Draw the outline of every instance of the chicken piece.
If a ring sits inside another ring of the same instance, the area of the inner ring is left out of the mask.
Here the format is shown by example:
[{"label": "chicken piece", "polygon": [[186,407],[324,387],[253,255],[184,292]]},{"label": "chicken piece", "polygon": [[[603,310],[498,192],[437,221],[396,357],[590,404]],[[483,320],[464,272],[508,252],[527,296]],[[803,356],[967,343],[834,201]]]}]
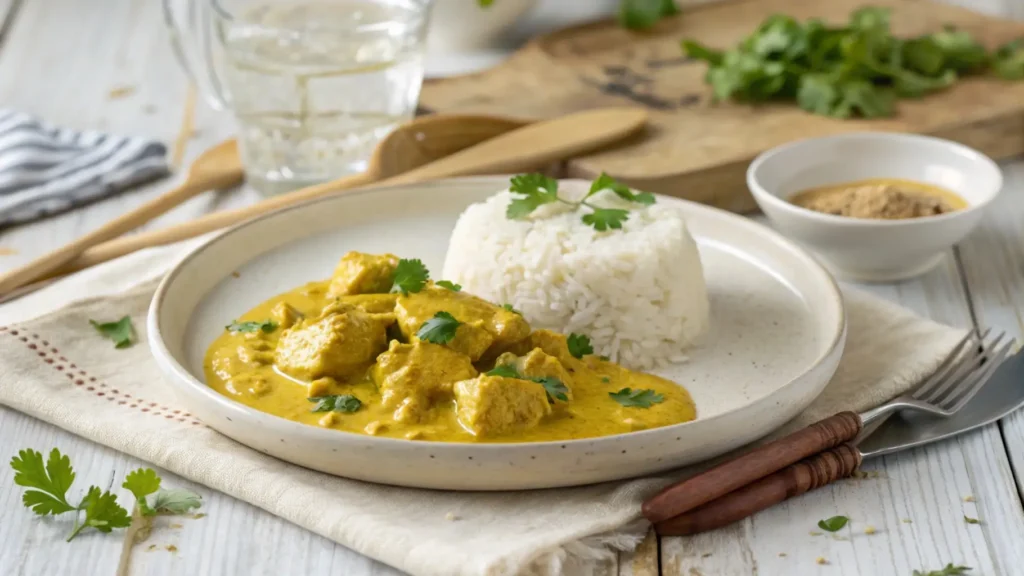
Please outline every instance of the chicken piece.
[{"label": "chicken piece", "polygon": [[[431,286],[417,293],[400,296],[394,309],[403,336],[411,341],[424,323],[434,317],[437,312],[444,311],[450,313],[461,323],[455,338],[448,346],[467,354],[473,361],[477,361],[491,348],[501,349],[525,338],[530,334],[530,326],[520,315],[503,309],[471,295]],[[490,342],[483,334],[490,335]]]},{"label": "chicken piece", "polygon": [[381,392],[383,406],[395,410],[393,417],[397,422],[420,422],[436,400],[451,397],[453,383],[472,378],[478,374],[468,357],[443,346],[420,341],[408,345],[393,340],[388,350],[378,356],[370,375]]},{"label": "chicken piece", "polygon": [[540,384],[527,380],[494,376],[481,375],[475,378],[458,382],[454,385],[458,421],[468,431],[476,436],[494,436],[537,425],[543,417],[551,413],[551,408],[545,390]]},{"label": "chicken piece", "polygon": [[546,354],[555,358],[565,366],[569,368],[574,368],[579,361],[569,353],[566,336],[562,334],[548,330],[541,329],[533,332],[529,335],[528,341],[530,350],[538,348]]},{"label": "chicken piece", "polygon": [[290,328],[297,322],[302,319],[304,315],[297,309],[285,302],[280,302],[271,309],[271,317],[278,325],[282,329],[286,329]]},{"label": "chicken piece", "polygon": [[379,314],[377,313],[393,314],[398,296],[398,294],[384,293],[386,294],[366,294],[343,296],[338,299],[339,302],[356,306],[370,313]]},{"label": "chicken piece", "polygon": [[[396,322],[396,318],[393,312],[393,304],[386,312],[378,313],[368,309],[363,305],[368,302],[352,302],[349,298],[362,298],[362,296],[355,297],[341,297],[332,301],[325,306],[317,317],[318,320],[335,314],[344,313],[350,310],[355,309],[363,312],[376,322],[381,323],[386,328],[392,325]],[[370,305],[371,308],[380,309],[379,305]],[[390,295],[365,295],[368,296],[392,296]]]},{"label": "chicken piece", "polygon": [[309,381],[327,376],[341,380],[360,374],[386,346],[386,324],[380,319],[366,313],[360,309],[352,307],[313,321],[306,320],[297,324],[283,333],[275,353],[275,364],[283,372],[298,379]]},{"label": "chicken piece", "polygon": [[342,257],[334,271],[328,290],[327,297],[332,298],[348,295],[378,293],[386,293],[391,289],[395,269],[400,258],[391,254],[373,255],[357,252],[348,252]]},{"label": "chicken piece", "polygon": [[510,353],[506,353],[499,356],[495,363],[496,366],[507,365],[513,366],[520,375],[527,379],[548,378],[557,379],[569,389],[567,395],[571,400],[571,390],[575,382],[569,368],[565,366],[556,358],[546,353],[541,348],[535,348],[523,356],[518,357]]}]

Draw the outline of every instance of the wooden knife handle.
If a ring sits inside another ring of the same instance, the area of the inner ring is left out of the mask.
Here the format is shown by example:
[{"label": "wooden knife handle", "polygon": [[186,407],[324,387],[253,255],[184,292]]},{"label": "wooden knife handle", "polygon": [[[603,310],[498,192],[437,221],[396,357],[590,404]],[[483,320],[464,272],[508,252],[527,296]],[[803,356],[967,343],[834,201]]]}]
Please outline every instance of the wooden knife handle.
[{"label": "wooden knife handle", "polygon": [[680,536],[694,534],[719,528],[745,518],[790,498],[797,496],[853,474],[861,464],[861,453],[850,444],[843,444],[835,448],[796,463],[744,487],[686,513],[655,524],[656,533],[665,536]]},{"label": "wooden knife handle", "polygon": [[860,433],[862,426],[861,418],[853,412],[841,412],[784,437],[759,447],[733,460],[724,463],[702,473],[667,487],[643,503],[642,512],[647,519],[655,524],[689,511],[808,457],[853,439]]}]

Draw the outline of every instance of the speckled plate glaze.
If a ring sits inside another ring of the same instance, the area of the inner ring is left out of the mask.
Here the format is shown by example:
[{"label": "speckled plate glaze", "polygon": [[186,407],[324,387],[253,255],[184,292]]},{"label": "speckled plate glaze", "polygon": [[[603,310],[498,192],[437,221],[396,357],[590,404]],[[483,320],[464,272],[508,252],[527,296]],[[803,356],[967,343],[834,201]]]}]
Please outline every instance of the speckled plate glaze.
[{"label": "speckled plate glaze", "polygon": [[704,345],[689,352],[690,360],[660,372],[690,389],[699,413],[694,422],[615,436],[559,442],[500,444],[440,443],[371,437],[308,426],[259,412],[220,395],[204,384],[202,361],[205,350],[227,322],[267,298],[305,282],[329,276],[338,258],[346,251],[387,252],[422,259],[431,270],[441,270],[451,229],[462,209],[506,186],[507,178],[491,177],[453,180],[351,193],[295,206],[236,226],[190,252],[166,277],[156,293],[147,319],[152,352],[184,404],[209,426],[245,445],[298,465],[341,476],[382,483],[427,488],[463,490],[533,489],[593,483],[649,474],[705,460],[759,438],[783,424],[814,400],[834,373],[844,346],[846,326],[842,297],[830,275],[801,249],[762,225],[723,211],[663,196],[657,201],[679,208],[699,245],[709,285],[713,327]]}]

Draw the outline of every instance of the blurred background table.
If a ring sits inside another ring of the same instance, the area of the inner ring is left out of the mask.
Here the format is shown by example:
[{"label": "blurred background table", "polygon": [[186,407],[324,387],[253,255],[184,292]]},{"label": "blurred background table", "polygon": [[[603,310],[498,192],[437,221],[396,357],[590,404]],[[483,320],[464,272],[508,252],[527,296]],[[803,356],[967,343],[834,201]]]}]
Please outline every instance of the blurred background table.
[{"label": "blurred background table", "polygon": [[[696,537],[655,539],[651,534],[635,553],[625,554],[604,569],[607,575],[832,574],[909,575],[916,569],[934,570],[950,562],[973,567],[972,575],[1024,575],[1024,506],[1024,414],[1020,413],[960,438],[868,462],[869,477],[835,484],[722,530]],[[200,102],[173,57],[156,0],[0,0],[0,102],[65,126],[155,137],[169,143],[175,166],[186,166],[202,151],[233,133],[230,116],[213,112]],[[133,576],[232,574],[343,574],[351,576],[398,574],[394,570],[249,505],[159,471],[169,485],[191,487],[204,495],[204,519],[162,520],[146,545],[136,547],[124,572],[117,572],[126,547],[120,536],[91,533],[65,544],[65,523],[38,519],[23,509],[10,467],[2,466],[0,476],[0,575],[129,574]],[[1003,163],[1007,188],[988,214],[982,227],[929,274],[912,282],[862,287],[933,319],[955,326],[991,326],[1024,337],[1024,160]],[[80,478],[108,486],[131,469],[146,464],[0,406],[0,460],[5,462],[23,447],[47,450],[55,445],[72,456]],[[0,270],[7,270],[66,243],[168,188],[173,182],[167,181],[30,225],[0,232]],[[552,29],[594,9],[589,0],[544,0],[531,17],[519,23],[508,42],[510,48],[536,32]],[[199,197],[147,225],[147,229],[183,221],[207,212],[244,205],[257,199],[255,191],[244,188]],[[1024,0],[956,0],[961,5],[996,15],[1024,19]],[[850,539],[813,534],[817,520],[839,514],[849,516],[854,527]],[[965,522],[964,516],[980,519],[978,525]]]}]

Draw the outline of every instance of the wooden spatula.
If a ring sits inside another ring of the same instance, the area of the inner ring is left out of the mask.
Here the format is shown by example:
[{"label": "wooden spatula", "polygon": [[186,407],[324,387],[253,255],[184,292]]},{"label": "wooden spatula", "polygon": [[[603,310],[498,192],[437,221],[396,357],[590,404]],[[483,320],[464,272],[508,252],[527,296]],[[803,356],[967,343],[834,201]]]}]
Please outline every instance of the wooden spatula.
[{"label": "wooden spatula", "polygon": [[[416,168],[405,166],[408,171],[377,181],[373,185],[395,184],[466,175],[507,173],[541,169],[555,162],[607,146],[641,130],[646,123],[647,113],[640,108],[608,108],[591,110],[523,126],[489,139],[485,137],[515,121],[490,119],[490,126],[484,126],[469,117],[462,117],[466,124],[447,123],[438,115],[430,134],[446,133],[450,138],[413,136],[419,145],[422,156],[405,160],[432,160]],[[362,186],[373,180],[361,174],[271,197],[249,207],[210,214],[176,226],[117,239],[92,248],[54,273],[63,274],[89,267],[144,248],[172,243],[191,238],[288,206],[356,186]],[[382,150],[374,163],[382,170],[389,166],[397,167],[403,163],[388,150]],[[455,151],[471,137],[478,137],[477,144]]]}]

